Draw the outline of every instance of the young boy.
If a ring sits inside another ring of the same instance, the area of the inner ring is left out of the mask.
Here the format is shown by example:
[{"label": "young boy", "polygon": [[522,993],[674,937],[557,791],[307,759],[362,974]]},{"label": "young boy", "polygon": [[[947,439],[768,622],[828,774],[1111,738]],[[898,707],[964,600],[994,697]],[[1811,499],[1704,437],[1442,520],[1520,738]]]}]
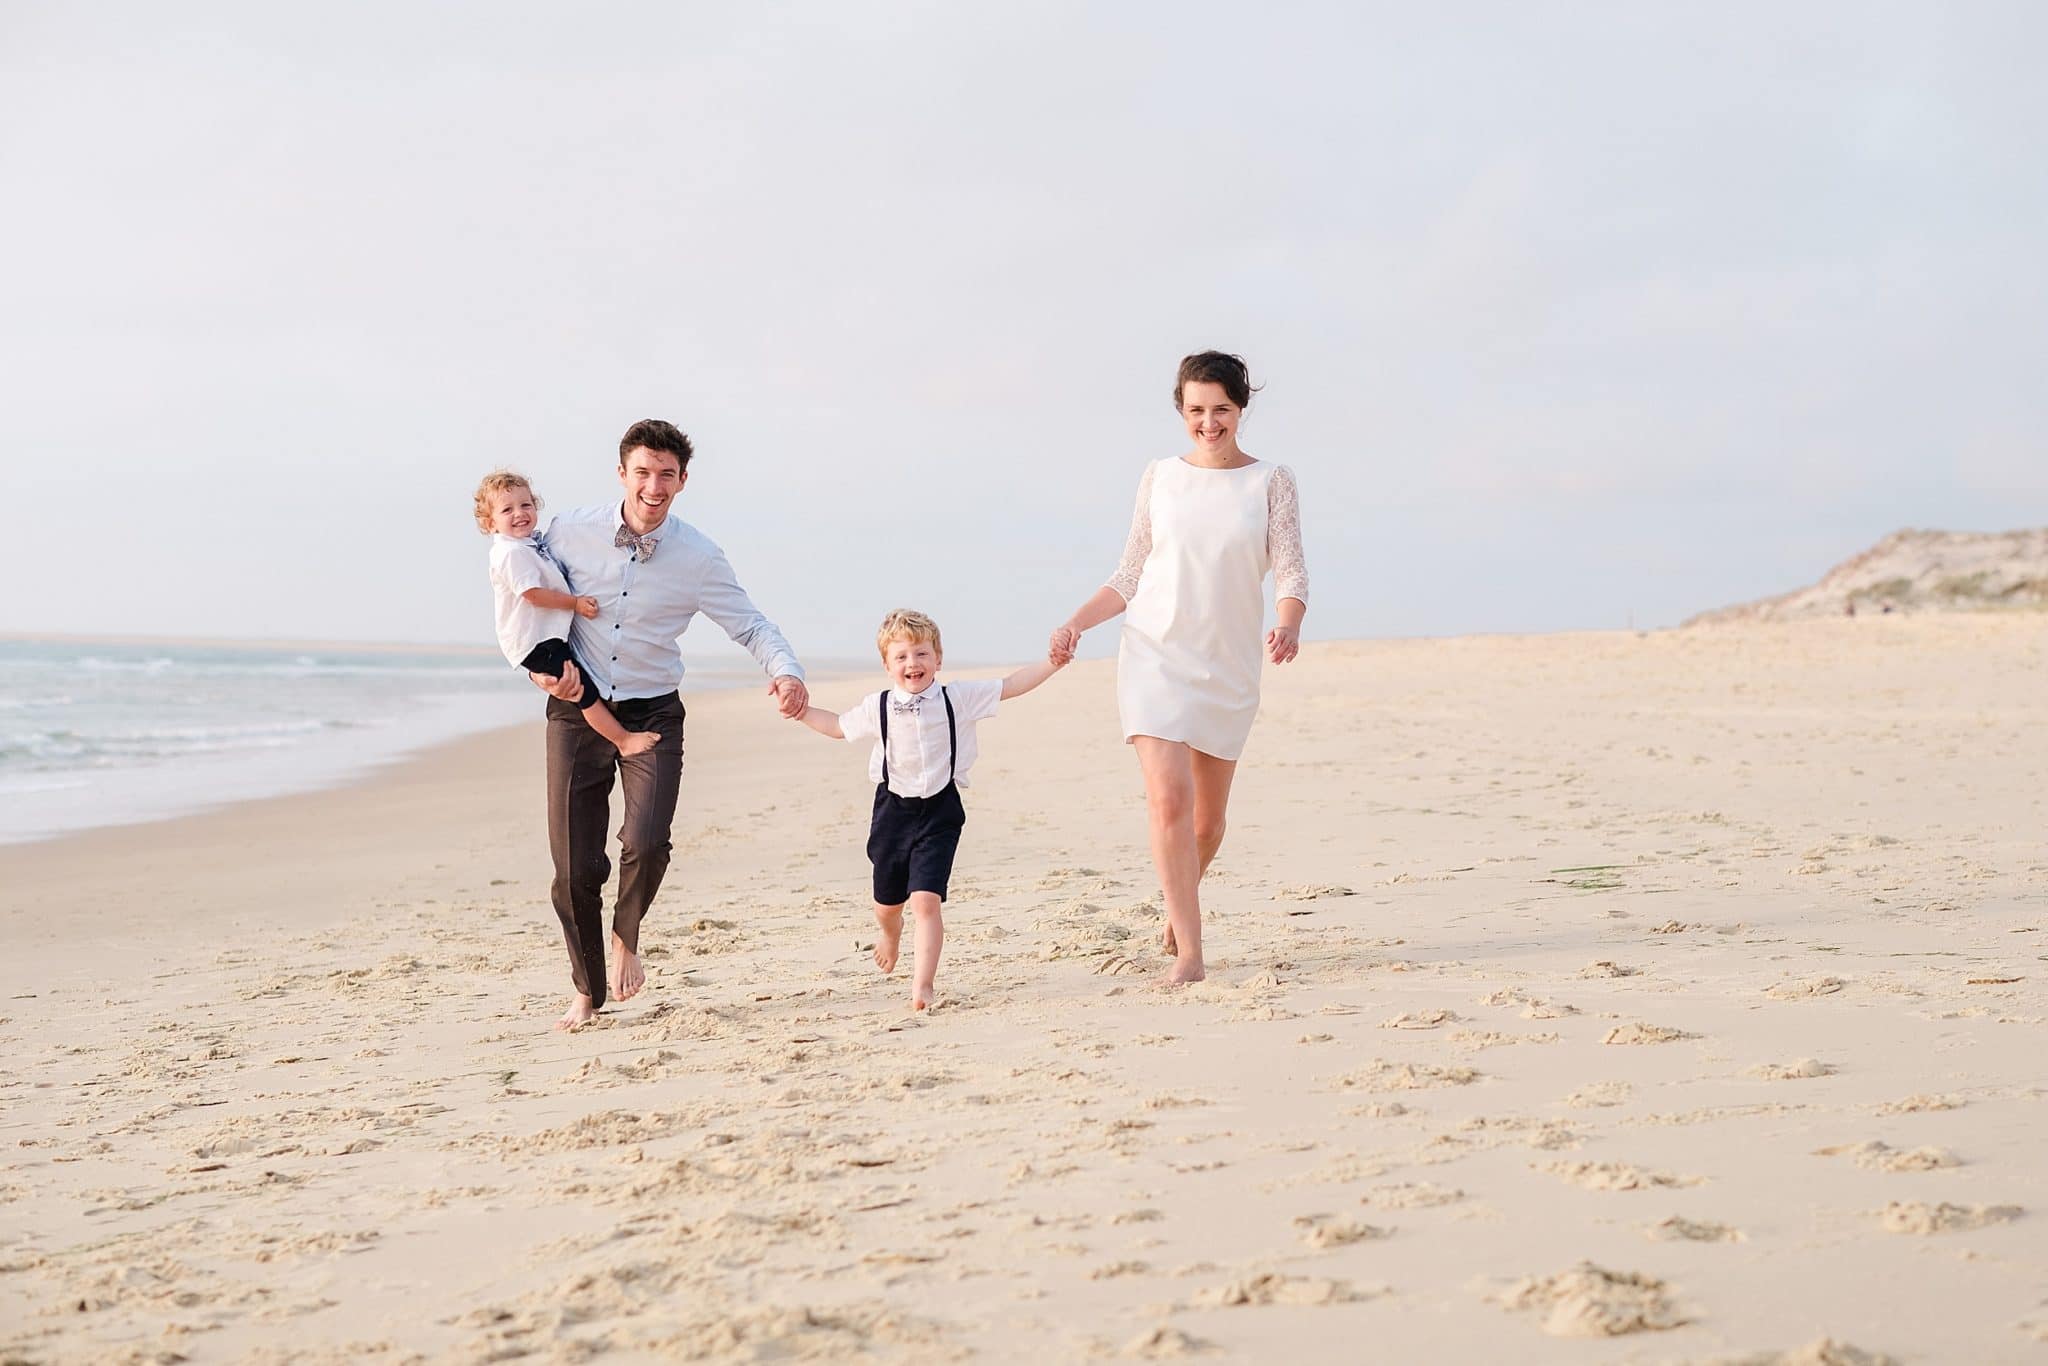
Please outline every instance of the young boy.
[{"label": "young boy", "polygon": [[[485,475],[474,496],[478,530],[491,537],[489,568],[498,638],[506,660],[518,667],[559,679],[563,663],[575,661],[566,639],[572,613],[591,619],[599,611],[596,598],[570,594],[565,575],[535,533],[541,501],[523,476],[504,469]],[[588,724],[627,756],[643,753],[659,741],[658,732],[628,732],[599,698],[595,688],[587,686],[577,704]]]},{"label": "young boy", "polygon": [[896,610],[883,619],[876,642],[892,687],[867,695],[853,709],[839,714],[811,706],[799,718],[813,730],[834,739],[873,740],[868,773],[877,784],[867,851],[873,865],[874,914],[881,931],[873,960],[887,974],[897,962],[906,903],[915,918],[913,1011],[925,1010],[933,1001],[933,983],[943,941],[942,908],[965,815],[960,795],[977,754],[975,724],[996,713],[998,703],[1034,690],[1061,666],[1045,661],[1021,668],[1002,679],[935,685],[943,656],[939,629],[931,618],[916,611]]}]

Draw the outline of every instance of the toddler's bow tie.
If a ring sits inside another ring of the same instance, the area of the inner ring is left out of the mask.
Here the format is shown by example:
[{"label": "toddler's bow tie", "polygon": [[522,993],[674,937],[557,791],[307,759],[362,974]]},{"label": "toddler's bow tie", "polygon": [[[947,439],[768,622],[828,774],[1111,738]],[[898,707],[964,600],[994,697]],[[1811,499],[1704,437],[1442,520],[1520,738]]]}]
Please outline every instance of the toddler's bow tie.
[{"label": "toddler's bow tie", "polygon": [[659,537],[652,534],[635,534],[629,527],[620,526],[615,533],[614,546],[620,548],[631,547],[638,562],[646,562],[652,560],[659,542]]}]

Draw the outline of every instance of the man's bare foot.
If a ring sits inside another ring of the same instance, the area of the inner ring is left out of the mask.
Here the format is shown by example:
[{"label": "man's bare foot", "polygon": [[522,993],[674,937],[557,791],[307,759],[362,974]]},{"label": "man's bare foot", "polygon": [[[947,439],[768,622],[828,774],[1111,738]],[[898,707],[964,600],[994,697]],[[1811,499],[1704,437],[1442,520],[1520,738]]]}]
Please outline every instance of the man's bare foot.
[{"label": "man's bare foot", "polygon": [[624,741],[618,746],[620,754],[628,757],[640,754],[652,749],[660,741],[660,735],[655,732],[629,732]]},{"label": "man's bare foot", "polygon": [[554,1024],[553,1028],[558,1031],[573,1031],[595,1019],[597,1014],[588,995],[576,994],[563,1014]]},{"label": "man's bare foot", "polygon": [[1174,965],[1159,979],[1162,984],[1168,986],[1180,986],[1204,980],[1206,975],[1204,964],[1199,960],[1190,962],[1177,959]]},{"label": "man's bare foot", "polygon": [[609,975],[613,998],[620,1001],[628,1000],[638,994],[645,984],[645,975],[638,955],[625,947],[623,941],[615,932],[612,937],[613,966]]},{"label": "man's bare foot", "polygon": [[873,949],[873,958],[878,968],[886,974],[892,973],[899,957],[901,936],[903,927],[903,910],[900,906],[886,910],[878,906],[874,913],[880,931],[880,935]]},{"label": "man's bare foot", "polygon": [[920,1012],[927,1010],[933,1002],[935,995],[934,989],[921,986],[914,986],[911,1001],[911,1011]]}]

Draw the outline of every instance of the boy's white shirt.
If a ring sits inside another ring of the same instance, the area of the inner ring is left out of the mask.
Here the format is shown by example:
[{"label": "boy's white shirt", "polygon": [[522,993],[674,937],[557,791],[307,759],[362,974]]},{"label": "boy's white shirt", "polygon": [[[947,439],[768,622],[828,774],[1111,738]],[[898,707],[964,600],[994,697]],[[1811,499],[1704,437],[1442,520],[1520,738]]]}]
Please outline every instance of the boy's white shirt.
[{"label": "boy's white shirt", "polygon": [[543,555],[530,539],[520,539],[493,532],[489,562],[495,602],[496,629],[500,646],[508,662],[518,666],[539,643],[551,639],[567,639],[574,614],[566,609],[543,609],[530,604],[520,595],[535,587],[568,593],[566,577],[552,559]]},{"label": "boy's white shirt", "polygon": [[[888,774],[890,792],[903,797],[930,798],[944,789],[949,779],[948,724],[940,683],[934,682],[917,695],[892,687],[864,696],[858,705],[837,717],[846,741],[872,740],[868,778],[879,783],[883,775],[883,756],[879,725],[879,705],[909,705],[913,711],[892,710],[889,719]],[[995,714],[1001,701],[1002,679],[949,682],[943,685],[952,704],[958,753],[949,773],[962,789],[969,787],[969,771],[978,754],[975,724]]]}]

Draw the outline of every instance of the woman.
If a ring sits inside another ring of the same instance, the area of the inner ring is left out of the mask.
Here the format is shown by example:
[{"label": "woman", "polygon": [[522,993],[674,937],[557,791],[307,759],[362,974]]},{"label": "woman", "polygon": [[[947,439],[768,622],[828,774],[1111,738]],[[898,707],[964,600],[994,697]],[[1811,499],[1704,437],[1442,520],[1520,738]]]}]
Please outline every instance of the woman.
[{"label": "woman", "polygon": [[1146,788],[1152,850],[1166,905],[1165,947],[1176,959],[1165,980],[1176,985],[1204,978],[1198,885],[1222,841],[1230,786],[1259,701],[1264,578],[1275,574],[1278,624],[1264,636],[1264,656],[1279,665],[1295,658],[1308,593],[1292,471],[1251,458],[1238,444],[1238,429],[1253,390],[1240,357],[1211,351],[1186,357],[1179,368],[1173,397],[1193,445],[1185,455],[1153,462],[1141,477],[1131,531],[1117,573],[1050,636],[1049,655],[1056,664],[1070,660],[1084,631],[1127,611],[1119,652],[1118,699],[1125,739],[1136,749]]}]

